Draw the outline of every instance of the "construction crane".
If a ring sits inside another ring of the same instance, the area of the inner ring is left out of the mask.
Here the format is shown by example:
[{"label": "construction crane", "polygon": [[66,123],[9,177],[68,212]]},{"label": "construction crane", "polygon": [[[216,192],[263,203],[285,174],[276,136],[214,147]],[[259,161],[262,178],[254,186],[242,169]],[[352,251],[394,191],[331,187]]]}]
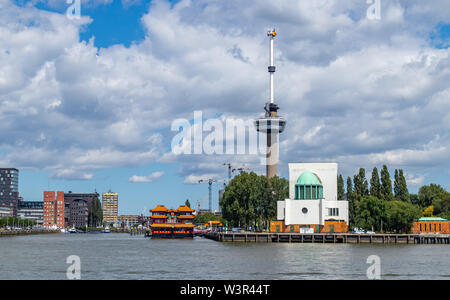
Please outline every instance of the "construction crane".
[{"label": "construction crane", "polygon": [[212,184],[218,181],[219,180],[210,179],[202,180],[204,179],[200,180],[199,179],[198,183],[208,183],[209,194],[209,211],[212,212]]},{"label": "construction crane", "polygon": [[200,201],[197,201],[197,214],[200,212],[201,206],[205,199],[209,197],[209,194],[206,194],[204,198]]},{"label": "construction crane", "polygon": [[232,164],[230,163],[225,163],[222,165],[227,166],[228,166],[228,180],[231,181],[232,175]]}]

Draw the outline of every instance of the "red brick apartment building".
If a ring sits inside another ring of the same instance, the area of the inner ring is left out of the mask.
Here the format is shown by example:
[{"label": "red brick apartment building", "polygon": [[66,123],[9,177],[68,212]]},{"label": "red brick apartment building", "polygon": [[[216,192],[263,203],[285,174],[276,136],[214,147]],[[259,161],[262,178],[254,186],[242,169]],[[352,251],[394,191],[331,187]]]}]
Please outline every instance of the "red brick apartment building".
[{"label": "red brick apartment building", "polygon": [[64,192],[44,191],[43,208],[43,226],[47,227],[51,227],[55,226],[59,228],[65,228],[64,211]]}]

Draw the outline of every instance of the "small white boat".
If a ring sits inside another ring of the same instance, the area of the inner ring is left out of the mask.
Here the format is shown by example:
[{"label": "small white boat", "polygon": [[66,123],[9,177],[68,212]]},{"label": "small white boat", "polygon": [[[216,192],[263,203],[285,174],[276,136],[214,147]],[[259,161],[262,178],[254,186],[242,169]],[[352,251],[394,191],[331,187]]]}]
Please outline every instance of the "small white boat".
[{"label": "small white boat", "polygon": [[102,229],[102,233],[110,233],[110,229],[111,228],[107,227],[103,230]]},{"label": "small white boat", "polygon": [[72,228],[67,231],[70,233],[77,233],[76,229],[74,228]]}]

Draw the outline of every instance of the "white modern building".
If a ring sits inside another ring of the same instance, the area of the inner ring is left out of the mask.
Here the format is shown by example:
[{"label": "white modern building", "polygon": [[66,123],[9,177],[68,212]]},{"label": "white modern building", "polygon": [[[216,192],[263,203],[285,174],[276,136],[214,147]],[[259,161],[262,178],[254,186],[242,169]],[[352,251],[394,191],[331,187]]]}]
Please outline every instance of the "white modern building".
[{"label": "white modern building", "polygon": [[289,199],[277,202],[277,217],[278,221],[283,221],[284,228],[289,227],[291,232],[294,232],[294,226],[298,228],[300,232],[313,229],[317,232],[333,232],[341,230],[343,222],[347,225],[349,220],[348,209],[348,202],[342,199],[337,199],[337,187],[338,165],[335,163],[291,163],[289,166]]}]

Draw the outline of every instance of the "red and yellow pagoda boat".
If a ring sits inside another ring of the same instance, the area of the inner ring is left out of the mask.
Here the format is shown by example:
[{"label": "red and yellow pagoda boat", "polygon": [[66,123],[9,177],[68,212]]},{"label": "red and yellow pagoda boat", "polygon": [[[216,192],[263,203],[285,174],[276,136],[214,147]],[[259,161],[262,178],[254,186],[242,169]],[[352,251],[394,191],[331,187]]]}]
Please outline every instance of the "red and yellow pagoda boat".
[{"label": "red and yellow pagoda boat", "polygon": [[174,210],[167,209],[165,206],[159,205],[155,208],[150,210],[151,214],[151,238],[165,238],[169,239],[180,238],[194,238],[194,227],[193,220],[195,217],[192,213],[196,211],[186,206],[180,206],[178,209]]}]

